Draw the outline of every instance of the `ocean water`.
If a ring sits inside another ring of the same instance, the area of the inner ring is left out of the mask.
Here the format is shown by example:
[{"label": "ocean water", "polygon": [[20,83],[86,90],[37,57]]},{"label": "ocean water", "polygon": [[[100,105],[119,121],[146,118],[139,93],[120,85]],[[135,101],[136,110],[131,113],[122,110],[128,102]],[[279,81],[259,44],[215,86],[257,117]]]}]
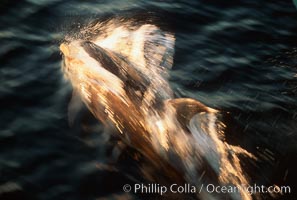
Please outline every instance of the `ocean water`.
[{"label": "ocean water", "polygon": [[142,19],[148,14],[157,18],[158,25],[175,33],[176,41],[173,67],[170,73],[170,84],[177,97],[189,97],[194,98],[213,108],[229,113],[227,136],[232,144],[241,146],[260,158],[255,172],[250,172],[254,182],[266,184],[287,185],[291,186],[292,193],[276,197],[276,199],[289,199],[296,198],[295,179],[296,175],[297,131],[297,69],[296,65],[297,57],[297,10],[290,0],[277,1],[272,0],[262,1],[251,0],[229,1],[67,1],[53,1],[5,1],[0,2],[1,17],[0,22],[0,103],[0,199],[84,199],[150,199],[159,197],[142,196],[122,192],[122,186],[127,183],[133,184],[137,175],[138,163],[125,153],[117,161],[110,159],[114,141],[107,139],[102,133],[102,127],[87,110],[83,111],[73,126],[69,126],[67,114],[72,91],[71,85],[64,78],[61,69],[62,58],[58,48],[66,33],[77,30],[87,21],[124,15],[134,15]]}]

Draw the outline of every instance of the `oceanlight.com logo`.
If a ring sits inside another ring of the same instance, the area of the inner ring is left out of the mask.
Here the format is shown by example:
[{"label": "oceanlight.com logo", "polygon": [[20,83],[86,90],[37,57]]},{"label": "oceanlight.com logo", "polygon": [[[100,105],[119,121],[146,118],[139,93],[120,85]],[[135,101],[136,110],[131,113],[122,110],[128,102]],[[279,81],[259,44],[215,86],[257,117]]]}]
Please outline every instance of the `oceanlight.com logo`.
[{"label": "oceanlight.com logo", "polygon": [[290,186],[279,186],[275,185],[271,186],[267,186],[254,184],[255,185],[237,185],[239,186],[231,185],[219,185],[219,186],[212,184],[201,184],[200,187],[189,184],[180,185],[176,184],[172,184],[168,186],[167,186],[154,183],[150,184],[136,184],[132,185],[126,184],[122,187],[124,192],[131,192],[137,194],[157,194],[162,195],[168,193],[191,194],[199,194],[202,192],[222,194],[240,193],[242,190],[250,195],[263,193],[262,194],[270,193],[268,194],[288,194],[292,192]]},{"label": "oceanlight.com logo", "polygon": [[259,193],[266,194],[264,193],[277,194],[286,194],[291,193],[291,189],[290,186],[279,186],[275,185],[271,186],[257,185],[258,184],[250,185],[240,185],[236,186],[232,185],[226,186],[216,186],[213,184],[207,184],[206,187],[206,191],[209,193],[239,193],[240,191],[244,191],[251,195]]}]

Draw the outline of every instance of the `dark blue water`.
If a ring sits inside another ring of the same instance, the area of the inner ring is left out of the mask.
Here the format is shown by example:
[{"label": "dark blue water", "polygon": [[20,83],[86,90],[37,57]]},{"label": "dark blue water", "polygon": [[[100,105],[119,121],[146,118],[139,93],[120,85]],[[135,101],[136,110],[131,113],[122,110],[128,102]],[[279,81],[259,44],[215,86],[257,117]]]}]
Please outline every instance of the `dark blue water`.
[{"label": "dark blue water", "polygon": [[254,182],[267,184],[288,185],[292,186],[292,194],[280,197],[276,199],[295,199],[297,195],[294,185],[296,175],[297,131],[297,11],[291,0],[271,0],[263,1],[251,0],[229,1],[89,1],[56,1],[43,0],[11,1],[5,0],[0,2],[0,109],[0,199],[43,199],[47,200],[58,199],[143,199],[143,197],[123,193],[122,184],[133,183],[138,163],[124,154],[118,161],[110,160],[110,153],[114,141],[107,141],[101,133],[103,128],[85,110],[72,128],[68,125],[67,110],[72,90],[70,85],[64,79],[60,69],[61,57],[58,47],[65,34],[76,29],[86,21],[123,14],[128,15],[147,13],[158,18],[159,25],[174,32],[176,37],[174,64],[171,74],[170,82],[177,96],[196,98],[208,106],[231,113],[228,120],[229,128],[227,136],[232,143],[243,147],[258,156],[269,152],[274,158],[268,161],[264,159],[259,161],[255,172],[250,172]]}]

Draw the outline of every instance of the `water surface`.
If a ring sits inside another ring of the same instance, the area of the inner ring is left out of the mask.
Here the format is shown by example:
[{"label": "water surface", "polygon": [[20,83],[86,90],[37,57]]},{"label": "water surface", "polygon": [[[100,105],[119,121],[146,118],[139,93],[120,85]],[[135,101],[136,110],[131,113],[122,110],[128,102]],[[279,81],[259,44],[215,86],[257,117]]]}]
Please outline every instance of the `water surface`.
[{"label": "water surface", "polygon": [[60,1],[28,1],[2,1],[0,5],[1,16],[0,21],[0,81],[1,120],[0,125],[0,199],[92,199],[117,196],[135,199],[139,198],[122,192],[122,184],[134,182],[127,174],[132,174],[137,165],[133,160],[123,159],[114,165],[122,170],[108,170],[101,166],[109,162],[109,151],[112,144],[104,139],[98,126],[96,131],[87,129],[90,125],[98,123],[85,111],[74,127],[68,127],[67,110],[72,90],[70,84],[64,80],[61,70],[61,57],[58,47],[65,34],[80,27],[85,21],[129,13],[149,13],[159,18],[158,24],[174,32],[176,37],[174,64],[170,74],[170,84],[178,97],[191,97],[197,99],[211,107],[230,112],[230,140],[254,153],[265,152],[273,155],[274,160],[259,162],[259,172],[255,172],[254,179],[260,182],[294,186],[294,179],[296,165],[293,161],[296,156],[297,129],[296,72],[297,12],[292,2],[288,0],[278,1],[265,1],[247,0],[223,2],[219,1]]}]

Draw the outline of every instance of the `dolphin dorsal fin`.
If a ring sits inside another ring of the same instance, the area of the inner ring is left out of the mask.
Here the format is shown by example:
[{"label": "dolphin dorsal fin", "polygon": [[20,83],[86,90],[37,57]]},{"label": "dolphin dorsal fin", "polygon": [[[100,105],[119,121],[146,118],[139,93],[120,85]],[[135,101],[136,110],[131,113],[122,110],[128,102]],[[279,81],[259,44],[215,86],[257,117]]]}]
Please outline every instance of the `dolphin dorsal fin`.
[{"label": "dolphin dorsal fin", "polygon": [[167,100],[167,102],[166,103],[174,107],[176,111],[177,120],[178,120],[180,124],[184,127],[187,127],[189,124],[194,115],[201,113],[217,113],[218,111],[214,109],[210,108],[198,101],[194,99],[188,98],[176,98],[178,99],[173,99]]},{"label": "dolphin dorsal fin", "polygon": [[180,98],[176,99],[168,100],[167,103],[174,107],[176,112],[176,116],[178,121],[183,128],[189,131],[187,132],[192,135],[193,140],[191,142],[195,143],[196,149],[208,162],[212,168],[217,173],[219,172],[220,164],[220,156],[217,149],[217,144],[221,137],[222,128],[221,124],[219,111],[208,107],[200,102],[194,99],[188,98]]}]

